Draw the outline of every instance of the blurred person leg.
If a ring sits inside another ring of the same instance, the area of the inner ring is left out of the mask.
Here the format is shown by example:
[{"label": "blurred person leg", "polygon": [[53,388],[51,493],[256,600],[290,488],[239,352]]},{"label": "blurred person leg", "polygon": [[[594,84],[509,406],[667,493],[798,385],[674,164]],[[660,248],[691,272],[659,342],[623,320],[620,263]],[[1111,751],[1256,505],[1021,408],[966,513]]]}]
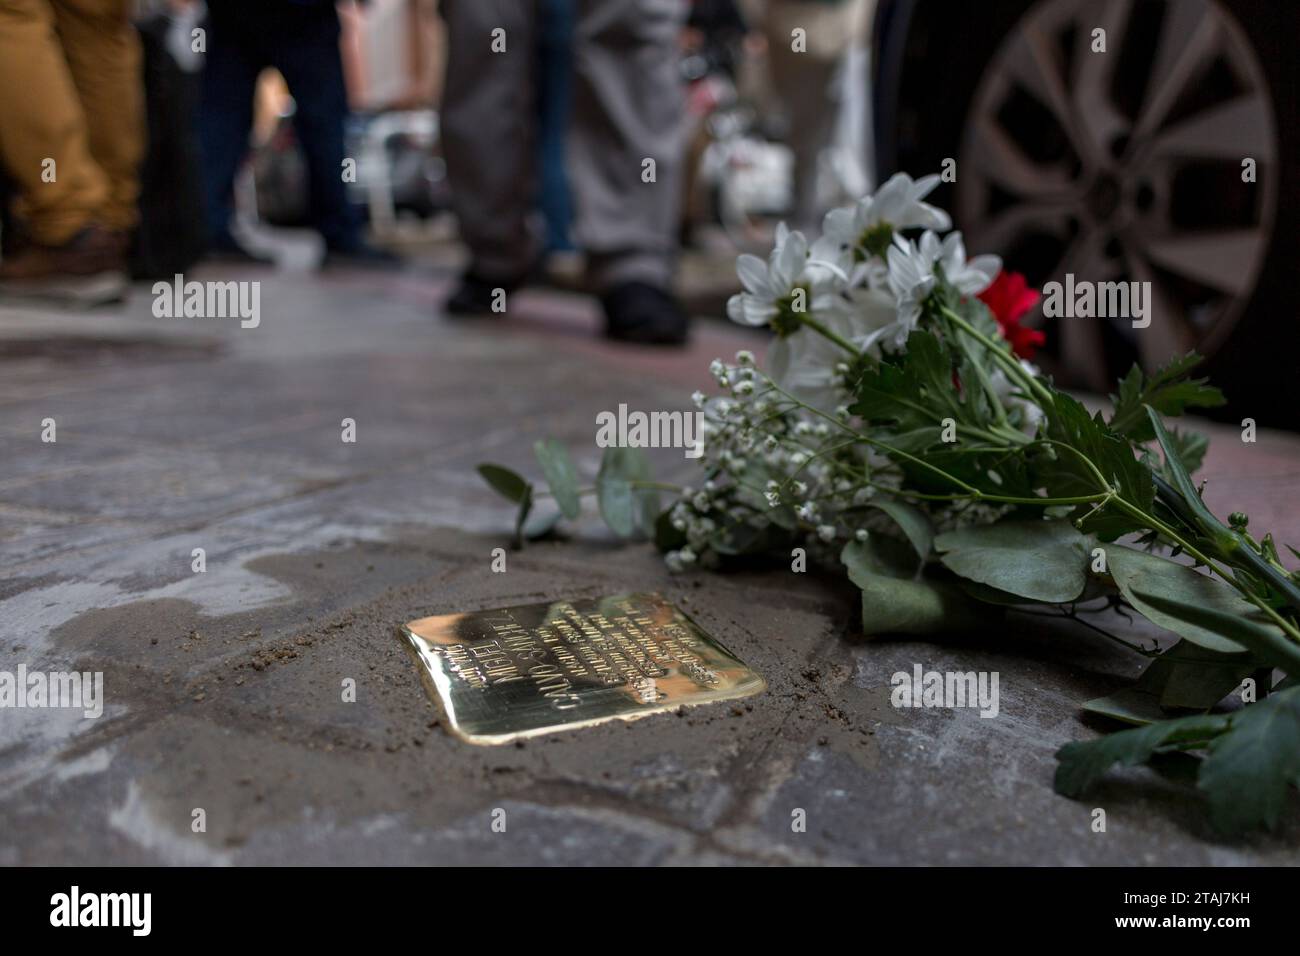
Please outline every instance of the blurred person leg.
[{"label": "blurred person leg", "polygon": [[340,22],[333,2],[318,2],[286,6],[275,28],[271,51],[272,64],[283,76],[295,103],[294,125],[306,159],[312,224],[326,241],[326,264],[398,266],[398,258],[372,246],[363,239],[360,212],[349,202],[342,174],[345,155],[344,127],[349,111],[340,47]]},{"label": "blurred person leg", "polygon": [[199,113],[199,136],[203,178],[203,189],[209,251],[218,255],[265,263],[270,261],[247,252],[232,236],[231,227],[234,211],[233,191],[236,176],[248,152],[257,78],[269,59],[253,26],[245,20],[240,4],[215,3],[210,11],[207,27],[207,43]]},{"label": "blurred person leg", "polygon": [[[610,337],[653,344],[677,344],[685,340],[688,320],[671,293],[677,249],[685,110],[677,42],[688,9],[682,0],[577,0],[578,16],[575,49],[575,96],[569,155],[577,209],[575,232],[579,245],[587,252],[590,275],[602,295]],[[654,181],[648,181],[648,160],[653,160]]]},{"label": "blurred person leg", "polygon": [[572,200],[564,158],[571,106],[572,42],[574,15],[574,0],[540,0],[539,56],[538,61],[538,110],[540,181],[538,205],[545,224],[545,248],[547,253],[575,251],[571,235],[573,215]]},{"label": "blurred person leg", "polygon": [[461,238],[470,252],[470,265],[445,307],[452,315],[490,312],[496,288],[512,291],[525,281],[541,250],[532,214],[537,178],[535,77],[537,42],[537,12],[534,0],[443,0],[441,7],[448,33],[446,75],[441,121],[443,147],[451,190],[451,205],[457,217]]},{"label": "blurred person leg", "polygon": [[[78,298],[116,298],[124,291],[125,233],[136,223],[137,167],[143,148],[138,40],[128,18],[128,0],[8,0],[0,6],[0,159],[17,186],[19,212],[33,241],[0,264],[0,275],[9,291],[42,292],[47,282],[63,283],[58,290]],[[85,283],[67,282],[67,277],[85,277]]]},{"label": "blurred person leg", "polygon": [[[818,232],[823,211],[818,201],[819,160],[832,138],[839,111],[835,81],[860,24],[866,22],[862,0],[772,0],[764,19],[773,84],[786,118],[786,142],[794,156],[793,226],[806,232]],[[796,27],[805,30],[806,50],[795,52],[791,33]]]},{"label": "blurred person leg", "polygon": [[137,30],[129,21],[131,0],[53,0],[57,29],[84,113],[91,155],[107,180],[107,195],[96,216],[105,226],[124,237],[138,224],[139,172],[145,153],[144,93],[141,64],[141,47]]}]

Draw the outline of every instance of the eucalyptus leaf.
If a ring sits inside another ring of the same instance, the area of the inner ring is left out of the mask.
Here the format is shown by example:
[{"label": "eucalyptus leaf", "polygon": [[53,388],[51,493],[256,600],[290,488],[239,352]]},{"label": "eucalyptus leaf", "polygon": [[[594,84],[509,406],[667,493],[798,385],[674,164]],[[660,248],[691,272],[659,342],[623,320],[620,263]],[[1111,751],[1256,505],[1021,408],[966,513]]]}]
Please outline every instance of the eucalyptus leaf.
[{"label": "eucalyptus leaf", "polygon": [[629,537],[636,531],[636,516],[632,488],[628,480],[615,476],[601,476],[597,482],[597,499],[600,512],[608,527],[621,537]]},{"label": "eucalyptus leaf", "polygon": [[524,524],[522,530],[523,537],[529,541],[544,539],[552,536],[562,516],[558,510],[552,509],[544,513],[531,516]]},{"label": "eucalyptus leaf", "polygon": [[986,608],[965,595],[953,582],[927,577],[917,578],[897,576],[897,568],[874,547],[865,543],[851,542],[843,549],[841,557],[850,578],[862,591],[863,632],[867,636],[886,634],[929,634],[975,628],[990,621],[993,617]]},{"label": "eucalyptus leaf", "polygon": [[962,577],[1017,596],[1050,603],[1061,603],[1075,600],[1082,594],[1087,583],[1087,571],[1091,540],[1082,534],[1069,522],[1037,520],[972,526],[944,533],[933,539],[944,565]]},{"label": "eucalyptus leaf", "polygon": [[563,516],[569,519],[576,519],[580,513],[580,505],[577,474],[571,458],[566,448],[554,439],[538,440],[534,445],[534,451],[555,502]]},{"label": "eucalyptus leaf", "polygon": [[598,504],[603,518],[612,530],[621,537],[629,537],[639,529],[652,536],[659,513],[658,493],[642,486],[652,479],[648,460],[641,448],[609,447],[604,453],[596,483]]},{"label": "eucalyptus leaf", "polygon": [[1250,617],[1257,615],[1257,609],[1225,583],[1211,578],[1183,564],[1152,554],[1115,544],[1106,547],[1106,565],[1120,592],[1136,610],[1153,623],[1207,649],[1222,653],[1238,653],[1246,649],[1217,628],[1206,628],[1195,623],[1184,614],[1170,613],[1151,603],[1149,596],[1161,597],[1180,604],[1217,608],[1229,614]]},{"label": "eucalyptus leaf", "polygon": [[870,507],[876,508],[889,516],[900,529],[914,548],[920,560],[924,561],[929,557],[934,537],[933,527],[928,516],[916,506],[899,501],[880,499],[868,503]]},{"label": "eucalyptus leaf", "polygon": [[1300,646],[1288,638],[1279,628],[1209,606],[1204,606],[1165,596],[1138,591],[1136,595],[1145,603],[1161,614],[1179,623],[1183,631],[1192,630],[1203,633],[1220,633],[1232,642],[1248,649],[1262,662],[1283,669],[1289,674],[1300,674]]},{"label": "eucalyptus leaf", "polygon": [[477,466],[477,471],[494,490],[512,502],[519,503],[523,501],[528,492],[529,484],[524,478],[514,471],[503,466],[488,463],[484,463]]}]

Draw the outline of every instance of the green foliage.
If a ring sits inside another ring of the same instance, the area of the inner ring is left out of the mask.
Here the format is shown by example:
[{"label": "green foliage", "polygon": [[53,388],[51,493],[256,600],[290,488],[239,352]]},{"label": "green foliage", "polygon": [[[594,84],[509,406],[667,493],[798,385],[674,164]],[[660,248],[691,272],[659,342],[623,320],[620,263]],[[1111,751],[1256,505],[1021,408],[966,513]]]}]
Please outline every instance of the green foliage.
[{"label": "green foliage", "polygon": [[580,512],[580,503],[576,470],[566,448],[554,439],[546,439],[535,442],[534,450],[553,497],[560,511],[565,518],[576,519]]},{"label": "green foliage", "polygon": [[1167,719],[1171,710],[1189,710],[1206,711],[1221,701],[1257,669],[1259,663],[1248,653],[1223,654],[1208,650],[1183,639],[1155,658],[1135,683],[1109,695],[1086,702],[1082,707],[1085,711],[1132,724],[1142,725]]},{"label": "green foliage", "polygon": [[1024,598],[1049,603],[1061,603],[1075,600],[1082,594],[1087,581],[1087,571],[1091,542],[1068,522],[1039,520],[995,523],[991,525],[974,525],[939,535],[934,541],[943,564],[962,577]]},{"label": "green foliage", "polygon": [[1229,730],[1212,741],[1198,777],[1198,786],[1209,797],[1212,821],[1225,833],[1236,833],[1262,825],[1275,828],[1289,785],[1300,785],[1300,687],[1272,694],[1256,703],[1248,705],[1230,717]]},{"label": "green foliage", "polygon": [[[1036,476],[1051,496],[1066,497],[1090,494],[1109,489],[1139,510],[1150,511],[1155,491],[1150,469],[1138,459],[1131,444],[1109,429],[1099,414],[1091,417],[1083,405],[1065,393],[1054,391],[1046,436],[1053,444],[1046,447],[1047,454],[1038,460]],[[1123,534],[1146,529],[1142,520],[1111,505],[1098,509],[1081,506],[1078,513],[1083,523],[1081,530],[1095,534],[1103,540],[1113,540]]]},{"label": "green foliage", "polygon": [[1193,351],[1172,360],[1149,377],[1145,376],[1136,363],[1118,383],[1118,394],[1112,394],[1113,412],[1108,425],[1112,431],[1136,443],[1142,443],[1154,440],[1155,434],[1145,410],[1146,405],[1166,416],[1179,416],[1189,407],[1209,408],[1223,405],[1226,400],[1221,390],[1207,384],[1206,378],[1188,378],[1189,373],[1204,360]]},{"label": "green foliage", "polygon": [[1076,798],[1081,797],[1115,765],[1134,766],[1145,763],[1158,753],[1201,747],[1227,730],[1230,718],[1226,715],[1198,715],[1153,723],[1113,733],[1093,741],[1078,741],[1066,744],[1056,753],[1059,762],[1055,776],[1055,789],[1063,795]]},{"label": "green foliage", "polygon": [[1245,648],[1224,636],[1219,631],[1198,626],[1182,614],[1166,612],[1149,599],[1164,599],[1180,607],[1216,607],[1231,615],[1254,616],[1259,612],[1254,606],[1223,584],[1180,563],[1152,554],[1113,544],[1106,550],[1108,570],[1123,596],[1136,610],[1153,623],[1211,651],[1222,653],[1239,653]]},{"label": "green foliage", "polygon": [[[1153,659],[1136,682],[1082,705],[1085,711],[1131,725],[1129,729],[1060,749],[1056,785],[1061,794],[1079,796],[1117,764],[1133,766],[1170,751],[1201,755],[1198,780],[1216,825],[1228,833],[1277,822],[1288,785],[1300,783],[1300,592],[1268,534],[1256,543],[1242,514],[1223,524],[1204,504],[1192,476],[1207,449],[1202,435],[1167,428],[1163,417],[1223,403],[1222,393],[1190,374],[1200,359],[1187,354],[1147,377],[1136,367],[1120,380],[1109,420],[1020,366],[987,309],[941,280],[904,349],[846,360],[852,415],[786,407],[757,421],[740,413],[740,439],[725,454],[745,459],[744,469],[729,474],[730,458],[706,459],[707,489],[680,506],[693,519],[674,526],[673,509],[661,511],[645,453],[630,448],[607,448],[593,489],[580,490],[571,457],[557,441],[541,440],[533,447],[556,509],[531,517],[536,490],[525,478],[496,464],[479,466],[484,480],[517,507],[516,540],[551,533],[560,519],[579,516],[581,494],[594,492],[603,520],[619,536],[649,535],[677,568],[706,555],[712,567],[746,554],[787,556],[793,543],[822,549],[871,511],[881,511],[894,526],[843,546],[839,559],[861,594],[864,633],[921,635],[987,628],[1009,609],[1042,604],[1083,622],[1081,604],[1102,596],[1119,610],[1131,609],[1179,640],[1162,652],[1140,649]],[[1245,677],[1275,669],[1286,674],[1276,689],[1235,712],[1217,712]],[[764,451],[817,435],[824,443],[801,446],[797,472]],[[1107,569],[1092,570],[1092,550],[1105,541]],[[1114,543],[1131,535],[1150,552]],[[812,463],[836,480],[809,478]],[[799,404],[785,389],[774,388],[783,401]],[[752,364],[744,385],[753,395]],[[1169,548],[1176,561],[1151,552]]]},{"label": "green foliage", "polygon": [[920,560],[925,561],[930,554],[934,535],[933,526],[928,515],[921,509],[905,502],[886,499],[880,499],[868,503],[868,507],[879,510],[888,515],[899,528],[912,546]]},{"label": "green foliage", "polygon": [[515,503],[520,503],[528,496],[529,483],[517,473],[507,468],[498,465],[485,463],[478,466],[477,471],[491,487],[508,500]]},{"label": "green foliage", "polygon": [[518,505],[514,530],[514,544],[516,548],[521,547],[525,536],[525,526],[532,509],[534,497],[534,486],[517,473],[503,466],[485,463],[478,466],[479,473],[491,487],[504,497]]},{"label": "green foliage", "polygon": [[1300,785],[1300,686],[1274,692],[1256,703],[1248,704],[1233,713],[1194,716],[1158,722],[1112,734],[1093,741],[1069,743],[1059,750],[1055,785],[1058,792],[1071,797],[1081,797],[1117,763],[1128,767],[1146,763],[1156,754],[1175,750],[1208,752],[1198,769],[1197,786],[1207,795],[1213,824],[1225,834],[1237,834],[1259,826],[1275,828],[1290,786]]},{"label": "green foliage", "polygon": [[653,538],[659,511],[658,493],[643,486],[652,480],[649,463],[644,452],[638,448],[610,447],[605,450],[596,483],[597,500],[601,515],[611,530],[621,537],[630,537],[640,531]]},{"label": "green foliage", "polygon": [[907,566],[913,563],[906,552],[908,546],[887,536],[873,535],[865,542],[851,542],[844,547],[840,557],[851,581],[860,588],[864,634],[868,636],[887,634],[929,634],[974,628],[988,624],[990,620],[988,609],[968,596],[952,581],[930,575],[915,578]]}]

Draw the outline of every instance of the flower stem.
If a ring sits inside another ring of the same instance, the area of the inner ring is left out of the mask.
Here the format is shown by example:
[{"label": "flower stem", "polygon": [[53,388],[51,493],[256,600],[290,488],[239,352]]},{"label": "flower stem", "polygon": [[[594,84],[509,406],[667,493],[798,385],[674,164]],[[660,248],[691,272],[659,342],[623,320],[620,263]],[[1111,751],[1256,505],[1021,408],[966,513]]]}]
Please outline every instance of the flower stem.
[{"label": "flower stem", "polygon": [[823,324],[806,313],[798,313],[801,322],[812,330],[848,352],[855,357],[860,356],[860,351],[848,341],[828,328]]},{"label": "flower stem", "polygon": [[1003,350],[999,344],[977,329],[946,306],[941,306],[941,311],[952,323],[984,345],[1015,381],[1020,384],[1027,395],[1031,396],[1043,407],[1050,407],[1053,402],[1053,396],[1045,386],[1023,368],[1015,357]]}]

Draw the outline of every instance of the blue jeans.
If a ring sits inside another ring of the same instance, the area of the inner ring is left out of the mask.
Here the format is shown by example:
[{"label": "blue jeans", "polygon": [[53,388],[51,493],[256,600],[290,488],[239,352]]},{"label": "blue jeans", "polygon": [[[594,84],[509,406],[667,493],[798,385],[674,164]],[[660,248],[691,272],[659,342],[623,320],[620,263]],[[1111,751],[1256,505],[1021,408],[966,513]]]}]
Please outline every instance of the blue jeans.
[{"label": "blue jeans", "polygon": [[310,219],[331,250],[348,251],[360,243],[360,217],[348,202],[341,173],[344,156],[344,124],[348,110],[339,46],[340,23],[332,2],[291,2],[287,0],[224,0],[210,6],[205,70],[199,120],[207,226],[210,239],[216,243],[228,237],[233,207],[233,182],[248,150],[256,78],[265,67],[276,68],[283,76],[296,103],[294,126],[308,165]]}]

